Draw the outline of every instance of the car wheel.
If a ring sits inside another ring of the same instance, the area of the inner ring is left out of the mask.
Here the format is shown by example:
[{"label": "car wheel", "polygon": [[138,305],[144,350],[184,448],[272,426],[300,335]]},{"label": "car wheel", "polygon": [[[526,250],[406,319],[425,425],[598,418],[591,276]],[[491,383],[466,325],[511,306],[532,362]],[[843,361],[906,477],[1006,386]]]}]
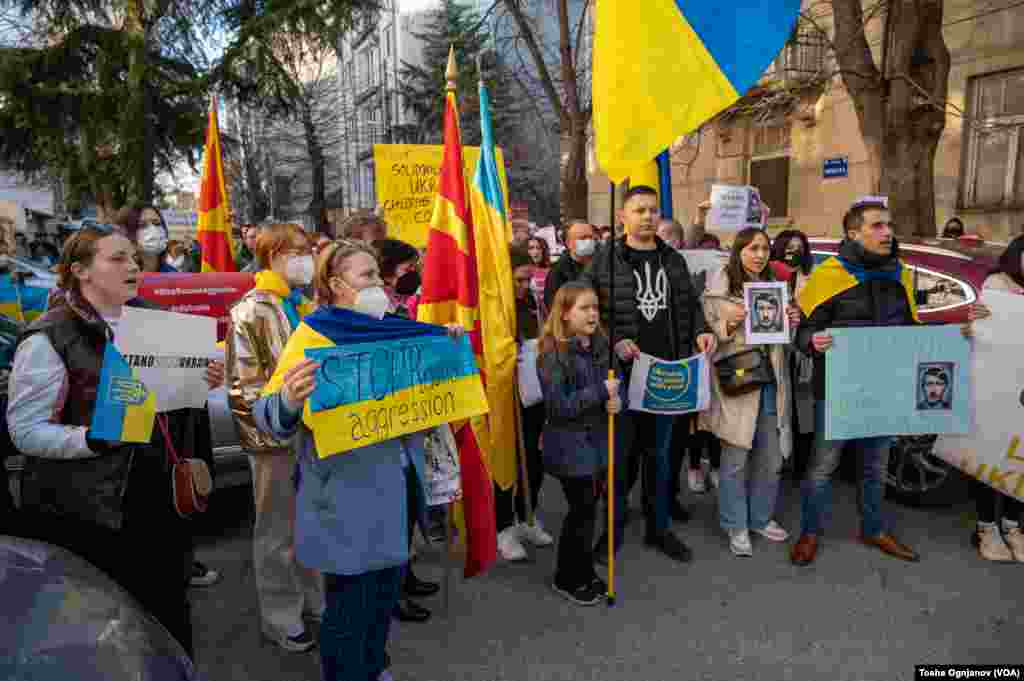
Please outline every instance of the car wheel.
[{"label": "car wheel", "polygon": [[934,456],[931,451],[937,439],[936,435],[901,436],[895,439],[891,450],[885,479],[888,498],[900,503],[913,506],[949,506],[965,501],[968,493],[967,479],[956,468]]}]

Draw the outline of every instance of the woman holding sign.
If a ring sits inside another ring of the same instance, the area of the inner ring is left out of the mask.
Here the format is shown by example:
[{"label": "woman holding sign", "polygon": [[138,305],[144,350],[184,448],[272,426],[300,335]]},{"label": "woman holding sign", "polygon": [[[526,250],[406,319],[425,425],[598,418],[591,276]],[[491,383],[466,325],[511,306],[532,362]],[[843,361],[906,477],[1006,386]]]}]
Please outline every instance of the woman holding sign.
[{"label": "woman holding sign", "polygon": [[[22,483],[22,507],[29,536],[66,547],[105,571],[140,602],[192,655],[190,610],[186,593],[185,563],[191,551],[191,526],[174,511],[169,459],[172,452],[188,459],[195,487],[201,493],[210,493],[210,475],[205,463],[189,457],[191,450],[179,424],[168,417],[166,427],[153,427],[150,443],[138,444],[101,440],[92,430],[98,395],[106,347],[115,338],[125,305],[136,297],[141,274],[134,244],[126,237],[103,228],[87,226],[67,241],[59,265],[60,302],[34,322],[21,338],[15,357],[9,387],[8,421],[13,442],[26,457]],[[223,378],[207,375],[211,388]]]},{"label": "woman holding sign", "polygon": [[[409,559],[407,497],[411,488],[422,511],[424,453],[422,432],[379,440],[361,431],[358,436],[372,443],[344,451],[318,451],[317,438],[337,435],[312,430],[306,421],[312,413],[309,401],[317,387],[319,364],[305,356],[308,350],[392,339],[406,335],[434,333],[430,326],[390,316],[391,304],[385,291],[374,251],[363,242],[337,241],[319,253],[315,282],[318,300],[330,302],[303,320],[282,352],[273,376],[252,409],[258,428],[280,440],[292,438],[298,455],[298,486],[296,500],[296,559],[306,567],[324,572],[327,604],[319,637],[323,676],[327,681],[375,680],[387,666],[386,648],[392,613],[400,597],[403,568]],[[328,430],[340,421],[347,434],[350,426],[343,417],[331,417],[317,426]]]},{"label": "woman holding sign", "polygon": [[[750,345],[747,341],[744,324],[749,313],[744,304],[744,283],[772,281],[774,277],[769,267],[770,241],[762,228],[748,228],[739,231],[733,243],[729,263],[710,279],[704,298],[704,308],[708,324],[717,336],[718,347],[712,358],[711,403],[708,411],[701,414],[701,423],[722,441],[719,493],[719,517],[721,526],[729,534],[731,551],[738,556],[752,556],[749,529],[772,541],[785,542],[789,535],[773,518],[778,495],[780,474],[784,458],[791,453],[790,378],[786,363],[785,345]],[[787,311],[793,329],[799,321],[799,313],[792,304]]]}]

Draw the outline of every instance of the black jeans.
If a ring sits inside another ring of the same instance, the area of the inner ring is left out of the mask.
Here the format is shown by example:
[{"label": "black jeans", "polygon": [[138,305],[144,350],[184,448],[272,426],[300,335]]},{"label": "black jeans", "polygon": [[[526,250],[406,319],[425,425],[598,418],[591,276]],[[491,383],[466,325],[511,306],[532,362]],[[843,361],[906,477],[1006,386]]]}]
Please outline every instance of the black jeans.
[{"label": "black jeans", "polygon": [[1002,495],[1002,518],[1011,521],[1019,522],[1024,519],[1024,504],[1016,499],[1007,495],[1002,494],[988,485],[972,478],[970,482],[971,494],[975,499],[978,522],[994,523],[998,520],[997,509],[998,498]]},{"label": "black jeans", "polygon": [[593,550],[596,516],[597,498],[595,494],[595,482],[593,477],[575,477],[571,478],[559,477],[560,482],[569,507],[568,513],[564,520],[558,543],[555,582],[558,586],[571,590],[590,583],[597,577],[593,567]]},{"label": "black jeans", "polygon": [[[537,509],[540,490],[543,484],[544,470],[540,439],[546,417],[544,402],[521,410],[528,479],[526,489],[530,499],[532,511]],[[517,515],[521,523],[525,522],[529,516],[522,493],[517,493],[516,489],[502,490],[495,484],[496,529],[499,532],[515,524]],[[517,466],[517,478],[520,470]],[[524,484],[520,479],[519,484]]]},{"label": "black jeans", "polygon": [[707,431],[697,430],[690,439],[689,446],[689,467],[694,470],[699,469],[701,458],[706,455],[712,469],[718,469],[720,466],[721,452],[722,449],[720,440],[712,433]]}]

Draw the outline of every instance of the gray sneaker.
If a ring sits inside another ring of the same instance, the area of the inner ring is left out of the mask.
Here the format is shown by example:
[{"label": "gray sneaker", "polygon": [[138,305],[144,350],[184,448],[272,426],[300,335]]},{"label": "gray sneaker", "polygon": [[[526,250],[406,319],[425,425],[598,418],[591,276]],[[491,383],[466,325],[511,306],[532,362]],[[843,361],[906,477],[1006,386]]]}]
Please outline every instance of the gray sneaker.
[{"label": "gray sneaker", "polygon": [[272,637],[268,636],[274,643],[287,652],[306,652],[312,649],[316,642],[308,628],[300,634],[295,636],[285,637],[286,636]]},{"label": "gray sneaker", "polygon": [[730,544],[730,548],[733,554],[740,557],[748,557],[752,556],[752,546],[748,530],[729,530]]}]

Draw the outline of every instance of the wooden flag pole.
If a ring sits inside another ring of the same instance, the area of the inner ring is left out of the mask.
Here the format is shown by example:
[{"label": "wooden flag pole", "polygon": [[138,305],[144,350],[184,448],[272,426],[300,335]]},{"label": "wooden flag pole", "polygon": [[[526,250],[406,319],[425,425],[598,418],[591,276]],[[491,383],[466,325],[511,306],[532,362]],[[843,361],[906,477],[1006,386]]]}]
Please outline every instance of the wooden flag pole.
[{"label": "wooden flag pole", "polygon": [[[607,539],[608,563],[607,582],[608,588],[607,599],[608,607],[613,607],[616,602],[615,571],[615,415],[609,414],[608,430],[609,444],[609,453],[607,475]],[[610,352],[608,378],[615,379],[614,367],[616,355],[615,350],[615,275],[614,271],[615,259],[615,184],[610,180],[610,194],[611,236],[609,242],[609,284],[608,317]]]}]

